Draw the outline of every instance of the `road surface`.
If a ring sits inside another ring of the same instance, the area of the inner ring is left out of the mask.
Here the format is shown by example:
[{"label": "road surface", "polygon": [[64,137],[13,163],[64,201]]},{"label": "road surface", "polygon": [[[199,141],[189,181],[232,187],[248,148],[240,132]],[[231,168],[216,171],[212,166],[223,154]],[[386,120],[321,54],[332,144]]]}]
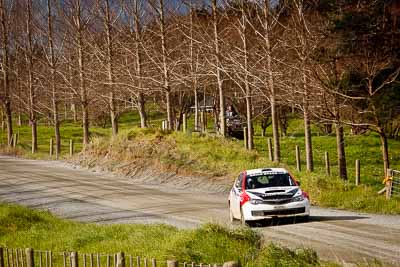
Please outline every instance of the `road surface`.
[{"label": "road surface", "polygon": [[[140,185],[129,179],[108,174],[103,174],[81,169],[76,169],[62,162],[36,161],[0,156],[0,201],[16,203],[38,209],[46,209],[61,217],[78,221],[100,223],[166,223],[181,227],[194,227],[205,222],[228,223],[227,196],[223,194],[178,190],[162,185],[154,186]],[[311,213],[311,219],[309,223],[276,222],[271,226],[256,228],[267,242],[272,241],[292,248],[301,247],[310,247],[316,250],[322,259],[333,260],[344,263],[369,262],[374,258],[395,266],[400,266],[400,216],[373,215],[313,207]]]}]

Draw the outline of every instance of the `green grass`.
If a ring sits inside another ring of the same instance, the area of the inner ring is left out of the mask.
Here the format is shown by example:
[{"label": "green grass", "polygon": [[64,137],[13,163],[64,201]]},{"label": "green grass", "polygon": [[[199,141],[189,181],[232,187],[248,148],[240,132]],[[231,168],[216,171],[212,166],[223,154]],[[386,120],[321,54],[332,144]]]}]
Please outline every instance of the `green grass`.
[{"label": "green grass", "polygon": [[[267,138],[271,136],[271,127],[267,129],[266,137],[262,137],[259,124],[255,124],[255,143],[256,151],[247,151],[243,149],[243,141],[232,139],[228,140],[213,136],[202,136],[179,133],[162,132],[154,129],[142,130],[138,129],[139,119],[137,113],[129,112],[121,115],[120,122],[121,133],[118,137],[110,139],[111,132],[110,128],[91,127],[93,144],[86,163],[91,166],[102,159],[107,152],[111,152],[112,158],[110,164],[117,166],[121,161],[139,165],[147,164],[165,170],[170,170],[186,174],[198,174],[210,177],[224,177],[229,180],[233,180],[240,170],[255,168],[262,166],[276,166],[267,159]],[[332,207],[369,212],[389,214],[400,214],[400,200],[394,200],[386,201],[383,196],[375,194],[382,188],[383,170],[380,141],[376,134],[370,133],[360,136],[351,136],[347,128],[345,134],[346,153],[349,179],[346,183],[337,178],[336,141],[335,136],[323,136],[319,129],[313,124],[313,149],[315,170],[312,174],[305,172],[304,131],[301,119],[292,119],[288,131],[288,136],[281,139],[282,166],[286,167],[302,182],[304,189],[310,192],[313,203],[325,207]],[[41,125],[39,129],[39,153],[30,155],[30,126],[15,128],[20,134],[19,153],[32,158],[48,158],[49,140],[53,135],[52,127]],[[79,125],[68,122],[62,124],[61,128],[63,157],[67,159],[69,139],[73,139],[76,145],[75,150],[80,152],[82,131]],[[395,169],[400,169],[400,141],[389,140],[391,167]],[[354,187],[355,167],[355,159],[361,159],[361,186]],[[295,171],[295,145],[300,147],[301,151],[303,172]],[[150,114],[152,127],[157,127],[161,126],[162,114],[152,110]],[[325,151],[329,152],[332,176],[326,176],[324,166],[324,155]],[[193,128],[193,114],[189,119],[188,125],[189,129]],[[212,129],[212,120],[209,115],[207,128]],[[6,138],[3,132],[3,144]]]},{"label": "green grass", "polygon": [[102,225],[81,223],[60,219],[45,211],[36,211],[20,206],[0,203],[0,246],[15,248],[24,248],[29,247],[39,250],[51,250],[55,252],[70,251],[77,251],[81,253],[115,253],[121,251],[128,255],[151,258],[155,258],[159,261],[170,259],[175,259],[181,262],[221,263],[232,260],[241,262],[245,266],[308,266],[333,265],[320,262],[315,252],[308,249],[298,249],[294,251],[271,244],[267,245],[262,245],[260,238],[255,232],[248,228],[229,229],[220,225],[212,224],[207,224],[192,230],[180,230],[171,226],[163,225]]}]

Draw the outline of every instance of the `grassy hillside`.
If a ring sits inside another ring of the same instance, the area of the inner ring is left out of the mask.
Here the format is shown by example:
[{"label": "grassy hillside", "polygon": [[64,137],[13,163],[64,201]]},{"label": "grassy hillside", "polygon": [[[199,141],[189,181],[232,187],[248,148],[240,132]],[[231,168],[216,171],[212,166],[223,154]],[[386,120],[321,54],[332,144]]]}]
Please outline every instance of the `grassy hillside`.
[{"label": "grassy hillside", "polygon": [[[262,166],[274,166],[267,158],[267,138],[271,136],[271,128],[267,132],[267,137],[261,137],[261,132],[257,125],[255,139],[256,151],[246,151],[243,147],[243,141],[232,139],[227,140],[214,136],[202,136],[179,133],[164,132],[154,129],[141,130],[136,127],[139,122],[136,114],[127,113],[121,117],[120,136],[110,139],[111,132],[109,128],[91,127],[93,143],[86,154],[92,165],[108,154],[111,164],[124,162],[142,166],[143,164],[164,170],[174,171],[183,174],[197,174],[213,178],[226,179],[228,184],[234,179],[239,171]],[[383,196],[378,196],[377,192],[382,188],[383,172],[379,138],[373,133],[360,136],[353,136],[347,133],[345,138],[349,179],[346,183],[337,178],[336,159],[336,141],[335,136],[322,136],[317,127],[313,129],[313,145],[315,172],[311,173],[305,172],[305,159],[303,129],[301,120],[292,120],[288,130],[288,136],[282,138],[282,165],[287,168],[301,181],[304,188],[310,193],[313,203],[321,206],[390,214],[400,214],[400,200],[386,201]],[[39,153],[35,155],[30,155],[30,129],[27,125],[16,129],[20,132],[19,153],[29,157],[40,158],[48,158],[48,141],[52,135],[52,129],[45,126],[39,126]],[[69,123],[62,126],[63,147],[63,156],[67,157],[69,139],[73,139],[77,145],[76,150],[80,150],[81,132],[79,125]],[[400,145],[399,141],[390,140],[389,145],[392,167],[399,169]],[[361,160],[361,186],[354,187],[354,166],[356,158]],[[295,169],[295,145],[301,146],[303,171],[298,173]],[[326,177],[324,167],[324,154],[327,150],[330,155],[332,176]],[[160,114],[154,114],[151,121],[154,126],[160,125]],[[189,119],[189,129],[194,122]]]},{"label": "grassy hillside", "polygon": [[298,249],[294,251],[273,245],[262,245],[259,236],[253,231],[248,228],[229,229],[219,225],[207,224],[195,230],[179,230],[173,227],[165,225],[101,225],[78,223],[57,218],[47,212],[35,211],[19,206],[0,203],[0,246],[15,248],[31,247],[39,250],[51,250],[56,252],[67,251],[78,251],[82,253],[115,253],[122,250],[128,255],[145,257],[159,260],[175,259],[181,262],[221,263],[232,260],[239,261],[245,266],[253,267],[266,266],[333,266],[333,264],[321,263],[314,251],[307,249]]}]

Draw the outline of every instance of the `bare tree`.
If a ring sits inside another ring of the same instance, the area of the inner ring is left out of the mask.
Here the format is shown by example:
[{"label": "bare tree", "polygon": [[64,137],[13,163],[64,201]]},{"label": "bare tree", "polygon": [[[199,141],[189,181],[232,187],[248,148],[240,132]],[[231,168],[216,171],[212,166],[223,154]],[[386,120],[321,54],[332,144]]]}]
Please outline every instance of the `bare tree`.
[{"label": "bare tree", "polygon": [[136,74],[138,91],[137,104],[141,122],[141,128],[147,128],[147,114],[145,108],[145,97],[143,91],[143,58],[142,45],[143,47],[142,38],[143,38],[142,33],[142,19],[140,15],[141,9],[142,4],[140,0],[134,0],[134,6],[133,17],[135,28],[135,34],[134,38],[135,42],[136,60]]},{"label": "bare tree", "polygon": [[33,60],[33,51],[32,28],[32,0],[27,0],[26,5],[26,12],[27,16],[26,23],[27,48],[26,59],[27,63],[28,79],[27,83],[29,94],[29,103],[28,107],[29,113],[29,119],[31,127],[31,143],[32,147],[31,149],[32,153],[36,153],[38,148],[37,139],[37,129],[36,102],[36,91],[34,85],[34,76],[33,67],[34,69]]},{"label": "bare tree", "polygon": [[280,140],[278,118],[277,106],[276,95],[276,87],[274,81],[274,77],[272,69],[272,49],[270,37],[272,29],[272,18],[270,14],[270,5],[269,0],[264,0],[264,12],[263,27],[264,33],[263,35],[265,43],[266,57],[266,63],[267,81],[268,87],[270,94],[271,114],[273,135],[274,157],[274,162],[280,162]]},{"label": "bare tree", "polygon": [[53,120],[55,139],[55,156],[57,160],[60,154],[61,148],[60,124],[59,113],[59,108],[58,91],[56,81],[56,72],[57,74],[56,60],[54,48],[53,20],[51,0],[47,0],[47,24],[48,28],[47,34],[49,54],[48,58],[49,62],[50,72],[51,77],[50,78],[51,95],[52,103],[52,108]]},{"label": "bare tree", "polygon": [[12,144],[13,133],[12,118],[12,114],[10,92],[10,77],[9,71],[10,73],[9,56],[9,25],[7,8],[4,2],[4,0],[0,0],[0,14],[2,37],[1,47],[2,51],[2,62],[3,86],[3,91],[1,95],[1,102],[6,116],[8,145],[11,146]]},{"label": "bare tree", "polygon": [[72,14],[74,30],[75,31],[74,40],[75,47],[77,51],[78,70],[79,80],[79,94],[82,113],[83,140],[83,144],[86,145],[89,143],[90,132],[89,129],[89,103],[88,99],[86,82],[85,73],[85,66],[84,43],[84,34],[85,24],[89,21],[83,21],[82,8],[81,4],[81,0],[75,0],[72,4]]},{"label": "bare tree", "polygon": [[220,133],[222,136],[226,136],[227,130],[226,132],[225,110],[225,99],[223,87],[222,68],[220,49],[220,41],[218,23],[219,25],[219,12],[217,6],[217,0],[211,0],[212,8],[212,18],[214,38],[214,52],[216,77],[217,81],[217,85],[219,100],[219,123]]},{"label": "bare tree", "polygon": [[[106,37],[106,54],[107,76],[107,84],[106,82],[107,91],[109,91],[109,102],[110,116],[113,136],[118,134],[118,116],[116,108],[115,97],[114,85],[115,81],[114,76],[114,53],[113,49],[114,43],[112,34],[113,30],[113,24],[110,9],[110,4],[109,0],[97,0],[100,11],[102,16],[105,29]],[[104,7],[103,3],[104,1]]]},{"label": "bare tree", "polygon": [[170,73],[168,61],[169,59],[167,42],[166,11],[164,0],[158,0],[150,4],[154,10],[156,14],[159,27],[159,37],[161,42],[162,72],[163,83],[162,87],[165,94],[166,105],[167,117],[167,127],[170,131],[174,128],[173,115],[173,111],[171,97],[171,86]]},{"label": "bare tree", "polygon": [[312,172],[314,169],[313,157],[312,140],[310,117],[310,109],[309,105],[311,94],[310,89],[309,76],[310,76],[308,67],[310,62],[310,56],[313,50],[311,41],[312,39],[312,33],[310,29],[304,13],[304,6],[303,4],[304,0],[293,1],[293,28],[297,44],[294,45],[299,60],[299,64],[298,68],[300,72],[299,90],[302,96],[302,102],[301,107],[303,112],[304,128],[305,139],[306,159],[307,171]]}]

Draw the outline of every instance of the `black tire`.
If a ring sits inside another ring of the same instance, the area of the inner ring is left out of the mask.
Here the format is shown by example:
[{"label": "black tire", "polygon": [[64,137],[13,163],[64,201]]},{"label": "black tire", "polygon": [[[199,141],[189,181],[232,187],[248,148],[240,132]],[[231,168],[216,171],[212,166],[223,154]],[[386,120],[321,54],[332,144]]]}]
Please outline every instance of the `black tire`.
[{"label": "black tire", "polygon": [[303,223],[304,222],[309,222],[310,220],[310,216],[308,215],[304,216],[302,218]]},{"label": "black tire", "polygon": [[295,217],[295,222],[304,223],[309,222],[310,216],[308,215],[304,216],[301,216]]}]

